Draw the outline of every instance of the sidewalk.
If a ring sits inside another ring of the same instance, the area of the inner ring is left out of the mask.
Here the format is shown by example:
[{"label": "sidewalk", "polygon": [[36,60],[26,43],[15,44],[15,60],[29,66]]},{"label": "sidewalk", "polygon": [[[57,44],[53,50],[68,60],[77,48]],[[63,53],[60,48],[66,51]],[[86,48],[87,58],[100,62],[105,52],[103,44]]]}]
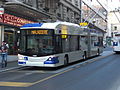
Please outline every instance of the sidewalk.
[{"label": "sidewalk", "polygon": [[[22,66],[18,66],[17,61],[18,59],[17,55],[8,55],[7,58],[7,63],[8,61],[7,67],[1,68],[1,63],[0,66],[0,72],[4,72],[10,70],[16,69],[21,67]],[[1,61],[1,56],[0,59]]]},{"label": "sidewalk", "polygon": [[18,59],[17,55],[8,55],[8,62],[11,62],[19,60]]}]

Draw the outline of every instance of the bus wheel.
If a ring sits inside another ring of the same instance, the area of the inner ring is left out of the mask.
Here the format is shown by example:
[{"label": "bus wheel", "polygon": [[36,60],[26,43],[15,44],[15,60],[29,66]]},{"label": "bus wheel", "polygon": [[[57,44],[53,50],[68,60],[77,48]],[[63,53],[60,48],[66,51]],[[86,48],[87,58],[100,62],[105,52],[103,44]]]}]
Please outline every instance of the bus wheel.
[{"label": "bus wheel", "polygon": [[84,60],[87,59],[87,55],[85,50],[83,57]]},{"label": "bus wheel", "polygon": [[117,51],[114,52],[117,54],[119,54],[119,52]]},{"label": "bus wheel", "polygon": [[68,58],[67,54],[64,58],[64,66],[68,65],[68,60],[69,62]]}]

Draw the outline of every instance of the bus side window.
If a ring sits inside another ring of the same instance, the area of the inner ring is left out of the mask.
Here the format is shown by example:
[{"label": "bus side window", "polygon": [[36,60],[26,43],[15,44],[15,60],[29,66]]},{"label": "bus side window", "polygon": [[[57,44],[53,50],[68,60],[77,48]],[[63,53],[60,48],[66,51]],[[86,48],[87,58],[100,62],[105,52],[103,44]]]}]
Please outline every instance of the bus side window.
[{"label": "bus side window", "polygon": [[55,40],[55,53],[61,53],[62,51],[62,43],[61,36],[59,34],[58,36],[54,36],[56,37]]},{"label": "bus side window", "polygon": [[69,35],[68,37],[64,39],[63,37],[62,42],[62,48],[63,52],[69,52],[70,50],[70,39],[69,41],[70,37]]}]

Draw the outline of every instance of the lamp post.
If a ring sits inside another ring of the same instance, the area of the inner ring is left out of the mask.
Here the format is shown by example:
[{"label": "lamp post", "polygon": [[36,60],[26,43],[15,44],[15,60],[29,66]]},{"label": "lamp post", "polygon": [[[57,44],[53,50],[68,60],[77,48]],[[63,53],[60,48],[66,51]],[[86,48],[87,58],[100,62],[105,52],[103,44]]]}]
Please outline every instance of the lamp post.
[{"label": "lamp post", "polygon": [[[4,39],[4,37],[3,33],[4,27],[2,26],[0,26],[0,30],[1,28],[0,33],[0,37],[1,35],[0,40],[0,45]],[[2,20],[3,18],[2,22],[4,23],[4,8],[2,7],[0,7],[0,15],[2,15]]]}]

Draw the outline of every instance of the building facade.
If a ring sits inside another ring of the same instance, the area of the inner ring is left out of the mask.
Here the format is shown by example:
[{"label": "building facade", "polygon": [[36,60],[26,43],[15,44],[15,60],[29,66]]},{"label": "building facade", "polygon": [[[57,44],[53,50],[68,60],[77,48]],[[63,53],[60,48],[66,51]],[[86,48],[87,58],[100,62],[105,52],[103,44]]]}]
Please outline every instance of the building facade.
[{"label": "building facade", "polygon": [[80,4],[81,6],[81,0],[38,0],[39,2],[39,6],[38,4],[39,8],[44,8],[42,9],[46,11],[46,13],[50,13],[50,14],[54,16],[50,18],[52,18],[52,21],[57,21],[57,20],[70,22],[75,23],[79,23],[80,21],[81,13],[80,6],[81,8]]},{"label": "building facade", "polygon": [[60,0],[57,6],[58,6],[56,11],[56,15],[57,19],[64,21],[75,23],[79,24],[80,23],[81,13],[81,9],[80,11],[81,7],[80,4],[81,6],[81,1],[79,0]]},{"label": "building facade", "polygon": [[120,10],[118,9],[111,11],[108,13],[108,21],[109,21],[108,25],[109,33],[108,31],[108,36],[112,38],[112,36],[113,38],[115,34],[120,32]]},{"label": "building facade", "polygon": [[110,42],[111,44],[112,39],[116,33],[120,32],[120,0],[115,0],[117,1],[112,0],[108,0],[108,9],[109,7],[108,12],[108,23],[107,27],[108,25],[108,30],[107,35],[108,39]]}]

